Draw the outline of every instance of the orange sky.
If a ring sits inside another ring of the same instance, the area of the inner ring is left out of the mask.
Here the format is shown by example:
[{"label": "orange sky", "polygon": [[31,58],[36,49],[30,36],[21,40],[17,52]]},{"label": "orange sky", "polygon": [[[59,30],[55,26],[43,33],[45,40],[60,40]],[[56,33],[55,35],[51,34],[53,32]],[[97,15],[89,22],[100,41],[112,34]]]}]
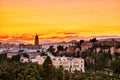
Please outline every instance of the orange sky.
[{"label": "orange sky", "polygon": [[13,40],[24,41],[28,41],[32,42],[36,33],[38,34],[41,40],[40,41],[40,42],[59,41],[63,41],[61,40],[68,41],[74,39],[87,39],[95,36],[100,38],[107,37],[119,37],[120,35],[120,0],[0,0],[0,40],[9,40],[7,41]]}]

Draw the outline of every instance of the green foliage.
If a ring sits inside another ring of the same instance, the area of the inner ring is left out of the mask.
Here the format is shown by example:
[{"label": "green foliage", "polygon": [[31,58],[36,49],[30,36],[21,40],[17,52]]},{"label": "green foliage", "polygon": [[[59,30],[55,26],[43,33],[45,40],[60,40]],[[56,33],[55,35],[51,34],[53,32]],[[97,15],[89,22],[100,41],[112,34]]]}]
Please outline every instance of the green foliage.
[{"label": "green foliage", "polygon": [[52,65],[52,61],[50,57],[48,56],[47,56],[43,64],[43,67],[48,67]]},{"label": "green foliage", "polygon": [[120,48],[120,43],[119,41],[116,48]]},{"label": "green foliage", "polygon": [[97,39],[95,38],[91,39],[90,38],[90,42],[94,42],[93,43],[97,41]]},{"label": "green foliage", "polygon": [[54,53],[55,53],[55,48],[52,46],[51,45],[48,49],[49,52]]},{"label": "green foliage", "polygon": [[72,75],[73,79],[76,80],[84,80],[85,78],[85,74],[80,72],[81,71],[75,71]]},{"label": "green foliage", "polygon": [[80,45],[86,41],[83,40],[81,40],[79,41]]},{"label": "green foliage", "polygon": [[15,61],[9,61],[11,62],[5,61],[1,61],[0,68],[0,80],[63,80],[63,72],[64,72],[62,67],[56,68],[52,65],[52,62],[49,56],[48,56],[45,61],[43,65],[39,65],[36,63],[22,63]]},{"label": "green foliage", "polygon": [[89,70],[90,69],[98,71],[103,69],[107,67],[108,65],[108,61],[111,61],[112,59],[112,55],[109,53],[105,53],[101,52],[97,53],[92,53],[88,51],[84,52],[80,55],[85,59],[85,66],[86,70]]},{"label": "green foliage", "polygon": [[120,60],[120,59],[119,56],[120,58],[120,53],[114,53],[113,57],[118,60]]},{"label": "green foliage", "polygon": [[[51,80],[52,78],[52,67],[53,67],[51,58],[48,56],[47,57],[44,62],[43,65],[44,77],[45,80]],[[46,76],[47,76],[47,77],[46,78]]]},{"label": "green foliage", "polygon": [[69,80],[70,76],[70,73],[68,71],[64,71],[64,77],[65,75],[64,80]]},{"label": "green foliage", "polygon": [[20,54],[16,54],[18,55],[12,56],[11,61],[15,61],[19,62],[20,60]]},{"label": "green foliage", "polygon": [[29,55],[26,53],[21,54],[25,57],[29,58]]},{"label": "green foliage", "polygon": [[64,50],[64,47],[60,45],[59,46],[58,44],[57,49],[58,52]]},{"label": "green foliage", "polygon": [[120,60],[115,60],[114,62],[113,60],[111,67],[114,73],[118,74],[119,76],[120,72]]},{"label": "green foliage", "polygon": [[0,61],[6,61],[7,59],[7,53],[1,53],[0,56]]},{"label": "green foliage", "polygon": [[17,80],[24,80],[24,76],[20,73],[18,73],[17,77],[18,75]]},{"label": "green foliage", "polygon": [[61,65],[56,71],[57,80],[62,80],[64,75],[63,72],[63,67]]},{"label": "green foliage", "polygon": [[96,69],[99,70],[105,67],[105,59],[106,59],[103,53],[100,53],[96,55],[95,62]]}]

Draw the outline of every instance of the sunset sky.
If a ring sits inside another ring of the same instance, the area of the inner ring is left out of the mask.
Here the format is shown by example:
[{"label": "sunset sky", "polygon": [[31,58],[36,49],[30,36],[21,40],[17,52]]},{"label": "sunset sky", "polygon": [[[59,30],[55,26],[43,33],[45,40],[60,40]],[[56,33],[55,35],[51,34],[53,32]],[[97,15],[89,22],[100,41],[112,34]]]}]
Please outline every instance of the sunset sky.
[{"label": "sunset sky", "polygon": [[78,40],[83,39],[88,39],[93,37],[102,38],[116,37],[120,37],[120,0],[0,0],[0,40],[5,41],[15,41],[34,42],[34,36],[38,33],[40,40],[40,42],[44,42],[69,41],[74,39]]}]

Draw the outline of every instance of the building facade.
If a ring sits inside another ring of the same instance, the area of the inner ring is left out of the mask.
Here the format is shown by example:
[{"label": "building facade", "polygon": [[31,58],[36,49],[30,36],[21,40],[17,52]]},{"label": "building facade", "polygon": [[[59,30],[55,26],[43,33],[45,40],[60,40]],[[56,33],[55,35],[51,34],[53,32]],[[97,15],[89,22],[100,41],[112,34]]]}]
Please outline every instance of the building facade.
[{"label": "building facade", "polygon": [[[63,70],[69,70],[67,71],[74,72],[76,69],[78,71],[85,72],[84,65],[84,59],[80,58],[66,57],[56,57],[49,53],[47,53],[48,57],[49,55],[52,61],[52,64],[57,68],[61,66],[65,69]],[[25,62],[29,62],[29,61],[33,63],[36,62],[41,65],[43,64],[46,58],[46,56],[42,56],[38,55],[37,56],[33,58],[27,59],[23,57],[21,57],[20,61],[24,63]]]}]

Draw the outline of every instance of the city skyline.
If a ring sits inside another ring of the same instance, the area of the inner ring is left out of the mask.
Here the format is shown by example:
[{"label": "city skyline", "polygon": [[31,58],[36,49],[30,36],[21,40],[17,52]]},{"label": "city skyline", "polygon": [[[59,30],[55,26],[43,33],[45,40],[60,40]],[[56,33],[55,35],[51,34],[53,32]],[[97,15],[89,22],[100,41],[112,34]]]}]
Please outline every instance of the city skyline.
[{"label": "city skyline", "polygon": [[37,32],[38,36],[39,34],[40,42],[51,42],[66,41],[83,39],[88,40],[89,38],[96,37],[100,39],[103,38],[116,37],[120,37],[120,10],[119,0],[19,0],[1,0],[0,3],[0,40],[11,41],[17,40],[16,41],[32,42],[34,41],[34,37]]}]

